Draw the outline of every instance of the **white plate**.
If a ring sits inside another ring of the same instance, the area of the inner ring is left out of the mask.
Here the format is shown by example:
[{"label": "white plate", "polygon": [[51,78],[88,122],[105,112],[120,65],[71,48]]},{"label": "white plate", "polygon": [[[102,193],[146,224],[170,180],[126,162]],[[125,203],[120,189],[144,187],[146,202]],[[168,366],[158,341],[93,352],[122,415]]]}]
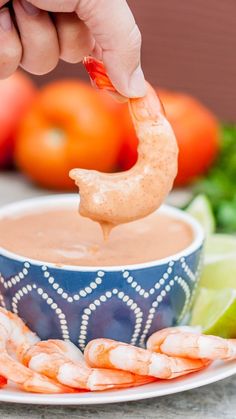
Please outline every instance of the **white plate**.
[{"label": "white plate", "polygon": [[216,362],[206,369],[200,372],[192,374],[188,376],[170,381],[161,381],[134,388],[123,390],[113,391],[70,394],[50,395],[35,394],[22,392],[12,387],[8,386],[1,390],[0,391],[0,401],[16,403],[55,405],[85,405],[114,403],[138,400],[162,396],[176,393],[200,387],[208,384],[213,383],[236,374],[236,361],[232,361],[227,363]]}]

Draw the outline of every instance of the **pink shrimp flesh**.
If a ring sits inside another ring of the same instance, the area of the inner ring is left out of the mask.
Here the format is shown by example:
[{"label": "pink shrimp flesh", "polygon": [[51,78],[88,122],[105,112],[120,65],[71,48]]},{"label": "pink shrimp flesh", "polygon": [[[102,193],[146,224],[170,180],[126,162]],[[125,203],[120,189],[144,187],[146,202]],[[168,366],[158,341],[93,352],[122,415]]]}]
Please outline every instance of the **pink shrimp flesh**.
[{"label": "pink shrimp flesh", "polygon": [[90,368],[83,359],[72,357],[68,350],[67,343],[59,340],[50,340],[46,341],[42,341],[30,348],[26,352],[23,358],[23,363],[33,370],[59,382],[64,385],[70,386],[76,389],[81,389],[93,391],[98,391],[119,388],[124,388],[142,385],[153,381],[156,379],[149,377],[142,377],[128,372],[104,369],[100,369]]},{"label": "pink shrimp flesh", "polygon": [[174,327],[161,330],[150,336],[147,342],[147,349],[170,356],[174,356],[195,359],[222,360],[229,360],[236,359],[236,339],[224,339],[217,336],[205,335],[193,332],[191,327]]},{"label": "pink shrimp flesh", "polygon": [[[73,390],[54,381],[40,374],[36,373],[23,365],[17,360],[10,355],[14,354],[18,360],[27,349],[39,341],[39,338],[32,332],[28,328],[20,318],[12,313],[0,307],[0,375],[6,379],[12,381],[17,384],[26,391],[41,393],[54,393],[71,392]],[[11,353],[8,352],[9,348]]]},{"label": "pink shrimp flesh", "polygon": [[171,357],[135,347],[131,345],[107,339],[95,339],[88,344],[85,350],[85,359],[91,367],[104,368],[113,368],[131,372],[135,374],[154,377],[162,379],[171,379],[197,371],[207,366],[209,362],[205,360],[196,360]]}]

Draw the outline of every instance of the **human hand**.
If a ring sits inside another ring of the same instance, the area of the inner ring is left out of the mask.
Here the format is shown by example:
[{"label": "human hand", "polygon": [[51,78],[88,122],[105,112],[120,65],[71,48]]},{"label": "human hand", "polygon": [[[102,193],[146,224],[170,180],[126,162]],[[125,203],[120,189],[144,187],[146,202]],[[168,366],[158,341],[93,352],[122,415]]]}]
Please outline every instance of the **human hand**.
[{"label": "human hand", "polygon": [[[80,62],[84,56],[91,54],[97,58],[102,59],[107,69],[110,79],[121,94],[131,97],[141,96],[145,95],[145,84],[140,62],[141,35],[126,0],[31,0],[12,0],[15,19],[14,24],[5,0],[0,0],[0,78],[7,77],[20,65],[29,72],[36,74],[43,74],[49,72],[56,66],[59,59],[72,63]],[[50,17],[49,12],[53,12]]]}]

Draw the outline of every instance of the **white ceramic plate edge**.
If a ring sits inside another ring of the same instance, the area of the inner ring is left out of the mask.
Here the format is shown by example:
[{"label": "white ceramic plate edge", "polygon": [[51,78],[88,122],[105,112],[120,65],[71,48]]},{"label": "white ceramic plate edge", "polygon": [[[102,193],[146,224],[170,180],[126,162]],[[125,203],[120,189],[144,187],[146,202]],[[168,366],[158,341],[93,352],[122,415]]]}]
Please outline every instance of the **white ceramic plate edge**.
[{"label": "white ceramic plate edge", "polygon": [[226,364],[220,363],[216,363],[207,369],[199,373],[192,374],[187,377],[178,379],[171,381],[158,382],[126,390],[111,391],[100,393],[84,393],[53,395],[47,395],[27,393],[20,392],[14,389],[4,389],[0,390],[0,401],[5,402],[28,404],[55,405],[86,405],[101,404],[116,403],[134,401],[151,398],[174,394],[200,387],[222,380],[236,374],[236,362],[233,361]]}]

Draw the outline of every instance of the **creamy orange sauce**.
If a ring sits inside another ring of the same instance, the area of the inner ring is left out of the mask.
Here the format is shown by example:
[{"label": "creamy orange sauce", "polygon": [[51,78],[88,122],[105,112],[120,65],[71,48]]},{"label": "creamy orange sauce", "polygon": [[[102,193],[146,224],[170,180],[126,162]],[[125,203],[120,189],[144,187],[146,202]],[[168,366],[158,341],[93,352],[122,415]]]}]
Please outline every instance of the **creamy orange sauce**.
[{"label": "creamy orange sauce", "polygon": [[[139,142],[138,147],[138,158],[136,163],[131,169],[124,172],[108,174],[95,171],[77,168],[70,171],[70,176],[79,188],[80,198],[80,205],[79,210],[80,214],[100,223],[104,236],[107,240],[111,231],[117,225],[137,220],[147,216],[160,207],[173,186],[173,182],[177,173],[178,147],[174,133],[166,117],[161,103],[156,92],[147,82],[147,92],[145,97],[128,99],[130,113]],[[91,57],[86,57],[83,62],[91,78],[97,87],[118,94],[107,74],[104,63]]]},{"label": "creamy orange sauce", "polygon": [[43,210],[39,213],[35,212],[15,217],[5,217],[0,220],[0,246],[10,251],[26,257],[47,262],[53,262],[59,264],[87,266],[108,266],[137,264],[161,259],[174,254],[189,246],[193,240],[193,232],[190,226],[184,222],[170,216],[159,213],[154,213],[140,220],[125,224],[113,229],[108,242],[104,242],[99,224],[81,216],[73,208],[60,210]]}]

